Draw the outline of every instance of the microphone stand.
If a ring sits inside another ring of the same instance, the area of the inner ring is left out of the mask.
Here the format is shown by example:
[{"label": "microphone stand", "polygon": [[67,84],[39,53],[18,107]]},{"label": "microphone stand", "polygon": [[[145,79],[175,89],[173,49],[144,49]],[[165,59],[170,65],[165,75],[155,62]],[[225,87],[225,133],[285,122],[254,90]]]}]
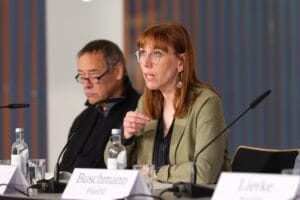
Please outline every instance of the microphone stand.
[{"label": "microphone stand", "polygon": [[216,140],[222,135],[234,124],[250,110],[255,108],[261,101],[271,93],[271,90],[267,90],[261,95],[252,102],[247,109],[243,112],[232,122],[226,127],[216,136],[209,142],[196,154],[192,169],[191,176],[191,183],[178,183],[174,184],[173,188],[177,191],[177,195],[180,196],[184,194],[189,197],[203,197],[212,196],[214,189],[209,187],[205,185],[201,185],[197,184],[197,173],[196,162],[199,155],[205,150]]},{"label": "microphone stand", "polygon": [[[63,182],[60,182],[60,162],[61,158],[69,145],[78,129],[78,126],[72,133],[69,137],[67,142],[60,153],[57,160],[55,167],[54,173],[54,177],[50,179],[47,180],[45,179],[38,181],[38,183],[33,186],[31,187],[39,189],[39,192],[50,193],[61,193],[63,192],[65,188],[67,183]],[[110,97],[100,101],[94,104],[95,109],[98,105],[104,104],[117,103],[123,101],[125,98],[121,96],[119,97]]]},{"label": "microphone stand", "polygon": [[54,177],[50,179],[43,179],[39,181],[33,186],[30,187],[39,189],[39,192],[44,193],[62,193],[64,190],[66,186],[66,183],[64,182],[60,182],[59,177],[60,170],[59,169],[60,161],[62,156],[72,140],[73,136],[75,135],[76,131],[74,131],[68,139],[67,143],[65,145],[59,155],[56,163],[54,173]]}]

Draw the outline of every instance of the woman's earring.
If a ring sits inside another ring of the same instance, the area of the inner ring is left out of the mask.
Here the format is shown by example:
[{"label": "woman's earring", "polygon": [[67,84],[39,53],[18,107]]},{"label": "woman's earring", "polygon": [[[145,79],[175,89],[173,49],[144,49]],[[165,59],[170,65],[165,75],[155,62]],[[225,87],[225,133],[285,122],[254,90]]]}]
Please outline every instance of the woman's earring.
[{"label": "woman's earring", "polygon": [[182,79],[183,79],[182,72],[179,72],[179,79],[177,83],[177,88],[180,88],[178,89],[182,88],[183,84]]}]

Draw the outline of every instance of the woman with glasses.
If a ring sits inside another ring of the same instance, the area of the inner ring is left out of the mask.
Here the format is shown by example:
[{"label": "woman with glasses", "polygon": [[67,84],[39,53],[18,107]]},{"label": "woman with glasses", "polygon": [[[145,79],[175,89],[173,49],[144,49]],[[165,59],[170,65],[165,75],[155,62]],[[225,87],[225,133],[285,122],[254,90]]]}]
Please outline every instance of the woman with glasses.
[{"label": "woman with glasses", "polygon": [[[130,164],[154,164],[156,169],[157,180],[165,182],[191,182],[192,172],[195,166],[195,178],[197,183],[211,184],[216,182],[222,170],[230,170],[230,161],[227,154],[227,133],[221,136],[207,147],[206,145],[225,128],[225,123],[221,101],[217,93],[208,85],[199,80],[196,75],[196,67],[194,61],[194,54],[191,41],[187,31],[182,25],[174,23],[154,25],[141,34],[137,42],[138,49],[136,53],[137,59],[140,65],[146,86],[143,94],[139,101],[136,111],[127,112],[123,122],[124,130],[124,143],[127,147]],[[203,151],[197,156],[198,151]]]}]

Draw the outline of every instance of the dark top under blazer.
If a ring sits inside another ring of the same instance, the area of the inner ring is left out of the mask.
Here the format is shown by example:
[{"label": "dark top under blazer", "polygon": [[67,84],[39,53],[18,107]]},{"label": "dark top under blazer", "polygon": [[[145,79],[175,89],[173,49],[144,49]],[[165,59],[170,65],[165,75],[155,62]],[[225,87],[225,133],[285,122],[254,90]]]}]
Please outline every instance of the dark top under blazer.
[{"label": "dark top under blazer", "polygon": [[[103,168],[104,159],[104,155],[100,155],[104,150],[105,146],[107,143],[111,134],[111,128],[119,128],[121,127],[126,113],[131,110],[135,110],[140,95],[133,88],[128,78],[126,80],[126,89],[124,95],[125,99],[113,106],[105,119],[105,121],[97,134],[91,134],[98,120],[99,112],[94,105],[86,105],[88,106],[82,113],[77,116],[72,125],[70,129],[69,136],[69,140],[72,135],[72,137],[68,146],[63,156],[63,158],[59,167],[60,171],[67,171],[72,172],[74,168],[79,167],[77,161],[77,157],[88,148],[93,149],[93,151],[90,151],[92,155],[88,155],[85,161],[86,162],[84,167],[91,168]],[[93,137],[92,140],[97,140],[95,141],[104,140],[100,143],[104,144],[103,149],[99,149],[99,145],[95,142],[93,143],[94,147],[92,147],[89,145],[85,145],[87,141],[91,141],[90,137]]]}]

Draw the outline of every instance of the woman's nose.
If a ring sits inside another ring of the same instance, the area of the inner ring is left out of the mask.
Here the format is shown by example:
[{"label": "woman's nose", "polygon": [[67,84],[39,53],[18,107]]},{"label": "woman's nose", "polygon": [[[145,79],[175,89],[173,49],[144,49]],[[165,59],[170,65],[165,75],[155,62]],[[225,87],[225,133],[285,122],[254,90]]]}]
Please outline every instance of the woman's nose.
[{"label": "woman's nose", "polygon": [[144,63],[143,63],[145,67],[151,67],[152,66],[152,62],[151,58],[149,54],[147,54],[144,59]]}]

